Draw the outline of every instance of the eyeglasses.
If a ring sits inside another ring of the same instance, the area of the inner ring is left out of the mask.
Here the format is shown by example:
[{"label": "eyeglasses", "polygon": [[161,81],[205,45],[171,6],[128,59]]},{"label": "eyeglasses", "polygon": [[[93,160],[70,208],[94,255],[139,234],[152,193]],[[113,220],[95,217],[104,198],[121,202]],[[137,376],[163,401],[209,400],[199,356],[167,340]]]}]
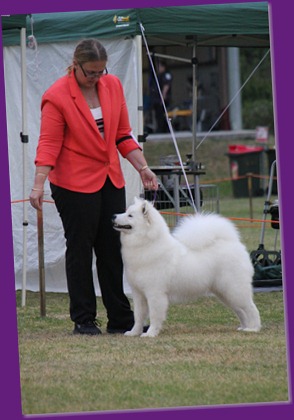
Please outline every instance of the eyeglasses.
[{"label": "eyeglasses", "polygon": [[103,76],[108,74],[108,71],[106,67],[104,70],[97,72],[91,72],[85,71],[81,64],[82,63],[78,63],[83,73],[83,75],[87,78],[94,78]]}]

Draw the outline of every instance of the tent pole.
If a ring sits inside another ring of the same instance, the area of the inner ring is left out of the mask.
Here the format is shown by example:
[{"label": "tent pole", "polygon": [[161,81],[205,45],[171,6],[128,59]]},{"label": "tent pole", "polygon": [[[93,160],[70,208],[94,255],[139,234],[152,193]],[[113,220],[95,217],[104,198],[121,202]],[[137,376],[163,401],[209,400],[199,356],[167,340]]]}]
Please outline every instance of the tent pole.
[{"label": "tent pole", "polygon": [[197,63],[196,54],[197,48],[196,41],[193,45],[192,69],[193,74],[192,75],[193,84],[192,91],[193,98],[192,99],[192,154],[193,162],[196,162],[196,152],[197,130]]},{"label": "tent pole", "polygon": [[[143,66],[142,61],[143,63],[142,54],[142,38],[140,35],[136,35],[135,39],[136,45],[136,55],[137,73],[136,77],[137,81],[137,131],[136,136],[139,143],[141,143],[141,147],[143,148],[142,143],[146,142],[146,137],[144,133],[144,116],[143,111],[144,113],[143,104]],[[140,177],[136,172],[136,188],[141,195],[144,192]]]},{"label": "tent pole", "polygon": [[[229,93],[229,99],[231,99],[235,93],[240,90],[241,82],[240,69],[240,65],[239,48],[231,48],[227,48],[228,73],[228,77],[229,85],[228,83]],[[230,124],[232,130],[242,130],[242,104],[241,91],[240,94],[236,97],[233,105],[230,110]]]},{"label": "tent pole", "polygon": [[136,36],[137,58],[137,92],[138,118],[137,122],[138,140],[139,142],[143,142],[145,141],[144,136],[144,132],[143,109],[143,80],[142,47],[142,37],[139,35]]},{"label": "tent pole", "polygon": [[[197,97],[198,93],[197,92],[197,66],[198,62],[196,54],[197,54],[197,44],[196,39],[193,45],[192,67],[193,75],[193,85],[192,92],[193,96],[192,103],[192,165],[195,167],[192,169],[197,169],[198,165],[196,161],[196,156],[197,134]],[[200,210],[200,202],[201,204],[200,190],[199,175],[194,175],[194,192],[195,204],[198,212]]]},{"label": "tent pole", "polygon": [[21,28],[20,36],[21,40],[21,77],[22,109],[22,131],[20,134],[23,145],[23,213],[23,257],[22,280],[22,306],[25,306],[26,302],[26,288],[27,266],[27,237],[28,215],[28,210],[27,203],[25,199],[27,195],[27,152],[28,140],[27,117],[27,91],[26,68],[26,28]]}]

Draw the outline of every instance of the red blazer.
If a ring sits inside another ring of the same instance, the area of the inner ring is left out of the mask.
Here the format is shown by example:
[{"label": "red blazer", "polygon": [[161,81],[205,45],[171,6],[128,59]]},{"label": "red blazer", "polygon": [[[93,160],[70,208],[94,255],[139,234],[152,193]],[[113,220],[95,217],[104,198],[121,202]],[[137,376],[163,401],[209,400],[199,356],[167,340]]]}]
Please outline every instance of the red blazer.
[{"label": "red blazer", "polygon": [[104,120],[104,139],[100,134],[97,126],[85,99],[73,73],[57,80],[43,95],[41,106],[42,113],[40,134],[35,161],[36,166],[52,166],[49,176],[50,182],[61,187],[74,191],[89,193],[97,191],[103,186],[108,175],[117,188],[123,187],[125,183],[119,160],[118,150],[124,158],[131,151],[140,147],[132,135],[123,89],[121,83],[118,78],[112,75],[103,76],[98,82],[97,87]]}]

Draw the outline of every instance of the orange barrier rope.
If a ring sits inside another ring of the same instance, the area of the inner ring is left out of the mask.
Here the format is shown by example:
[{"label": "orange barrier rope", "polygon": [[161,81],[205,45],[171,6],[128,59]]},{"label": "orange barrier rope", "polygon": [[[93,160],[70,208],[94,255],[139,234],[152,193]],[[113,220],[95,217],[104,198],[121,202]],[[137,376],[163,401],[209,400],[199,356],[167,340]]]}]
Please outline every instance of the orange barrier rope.
[{"label": "orange barrier rope", "polygon": [[[211,180],[203,180],[202,179],[201,184],[208,184],[222,182],[231,181],[235,181],[243,179],[250,178],[268,179],[271,178],[267,175],[261,175],[250,173],[249,173],[245,175],[232,178],[232,177],[227,178],[223,178]],[[277,181],[277,177],[273,177],[272,179]]]},{"label": "orange barrier rope", "polygon": [[246,221],[258,223],[265,223],[278,224],[281,222],[274,220],[269,220],[257,219],[245,218],[229,217],[230,220],[239,221]]},{"label": "orange barrier rope", "polygon": [[212,180],[203,180],[202,179],[201,184],[208,184],[224,182],[239,180],[248,178],[245,174],[244,176],[240,176],[235,178],[223,178]]},{"label": "orange barrier rope", "polygon": [[244,228],[248,229],[246,228],[251,229],[259,229],[260,231],[260,226],[255,224],[256,225],[252,224],[244,224],[242,225],[238,224],[238,228],[240,229]]},{"label": "orange barrier rope", "polygon": [[23,200],[15,200],[11,201],[11,204],[15,204],[24,202],[28,202],[29,200],[30,199],[25,199]]},{"label": "orange barrier rope", "polygon": [[[31,201],[28,199],[24,199],[22,200],[15,200],[11,201],[11,204],[15,204],[20,203],[27,202]],[[47,203],[54,204],[54,201],[50,200],[43,200],[44,203]]]}]

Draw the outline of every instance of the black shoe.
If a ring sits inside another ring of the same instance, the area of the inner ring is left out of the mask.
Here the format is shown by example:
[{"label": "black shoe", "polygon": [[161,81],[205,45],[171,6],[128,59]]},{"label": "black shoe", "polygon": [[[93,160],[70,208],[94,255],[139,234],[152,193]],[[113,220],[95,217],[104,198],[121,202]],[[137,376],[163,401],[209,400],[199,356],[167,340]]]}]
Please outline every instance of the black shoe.
[{"label": "black shoe", "polygon": [[80,323],[75,323],[75,327],[73,331],[73,334],[80,334],[93,335],[97,335],[102,334],[101,330],[98,328],[97,323],[96,321],[87,321],[84,323],[78,324]]},{"label": "black shoe", "polygon": [[[112,334],[124,334],[126,332],[131,330],[133,328],[131,327],[129,328],[124,328],[120,329],[112,328],[107,328],[107,333]],[[149,324],[148,326],[144,326],[143,328],[143,332],[146,333],[149,327]]]}]

